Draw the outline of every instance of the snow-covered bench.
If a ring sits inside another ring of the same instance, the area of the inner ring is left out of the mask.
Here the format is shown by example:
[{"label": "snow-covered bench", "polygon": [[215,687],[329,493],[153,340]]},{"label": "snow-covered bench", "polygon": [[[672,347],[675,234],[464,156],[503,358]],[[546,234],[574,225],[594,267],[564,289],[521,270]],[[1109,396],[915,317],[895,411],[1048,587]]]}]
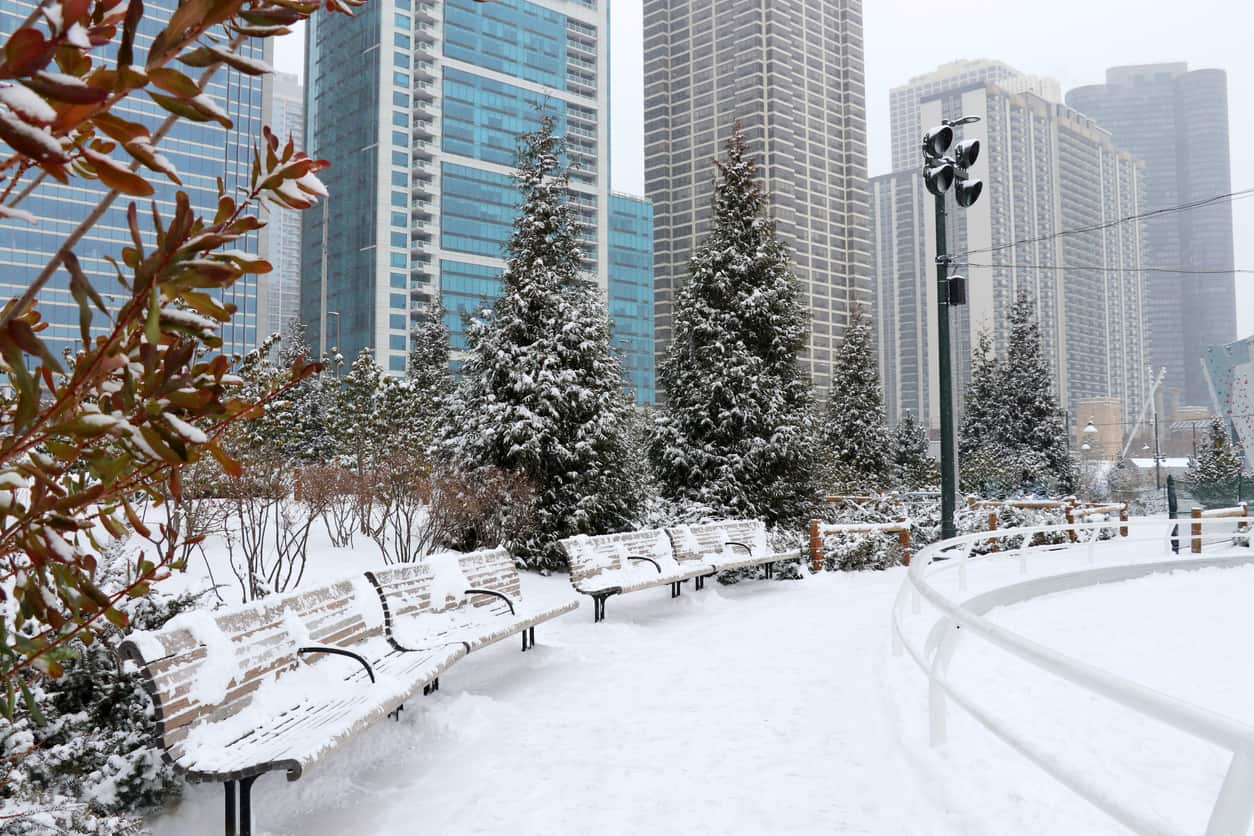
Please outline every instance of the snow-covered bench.
[{"label": "snow-covered bench", "polygon": [[773,553],[768,544],[765,524],[758,520],[726,520],[707,523],[673,526],[666,530],[671,542],[675,556],[680,565],[703,565],[716,572],[764,565],[768,579],[773,576],[775,563],[801,559],[800,552]]},{"label": "snow-covered bench", "polygon": [[120,648],[124,660],[138,665],[155,708],[158,733],[167,758],[191,780],[224,782],[227,834],[251,832],[251,788],[258,776],[271,771],[285,771],[290,782],[299,778],[307,766],[367,725],[396,712],[413,695],[437,681],[440,674],[468,651],[460,641],[433,641],[414,651],[402,651],[387,639],[378,596],[366,579],[359,577],[217,613],[199,611],[180,614],[159,631],[133,633]]},{"label": "snow-covered bench", "polygon": [[504,548],[468,553],[446,553],[429,556],[423,563],[401,565],[366,574],[375,587],[384,608],[388,637],[400,650],[425,646],[432,641],[461,643],[471,652],[521,632],[523,652],[534,646],[536,625],[579,607],[577,598],[548,609],[528,607],[522,599],[520,578],[513,559]]},{"label": "snow-covered bench", "polygon": [[666,533],[662,530],[645,530],[617,534],[590,536],[581,535],[561,540],[560,544],[568,557],[571,583],[578,592],[588,595],[594,599],[594,621],[599,622],[605,618],[605,602],[609,597],[664,585],[670,585],[672,598],[680,596],[683,582],[711,574],[711,567],[704,565],[682,565],[677,562]]}]

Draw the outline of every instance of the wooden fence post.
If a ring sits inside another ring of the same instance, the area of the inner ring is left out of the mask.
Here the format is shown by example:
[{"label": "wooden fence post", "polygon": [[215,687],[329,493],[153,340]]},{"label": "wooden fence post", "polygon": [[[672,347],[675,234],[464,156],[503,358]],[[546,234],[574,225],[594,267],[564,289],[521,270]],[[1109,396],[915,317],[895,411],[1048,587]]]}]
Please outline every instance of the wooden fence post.
[{"label": "wooden fence post", "polygon": [[[990,533],[998,531],[998,515],[996,510],[988,512],[988,525]],[[995,537],[990,540],[991,551],[995,552],[999,551],[999,542]]]},{"label": "wooden fence post", "polygon": [[[1069,505],[1065,507],[1065,519],[1067,524],[1072,526],[1076,523],[1073,507]],[[1078,536],[1073,527],[1068,533],[1069,540],[1072,544],[1078,542]]]},{"label": "wooden fence post", "polygon": [[1194,507],[1191,511],[1191,520],[1192,518],[1191,531],[1192,538],[1191,551],[1194,554],[1202,554],[1202,508]]},{"label": "wooden fence post", "polygon": [[898,534],[899,542],[902,552],[904,565],[909,567],[911,559],[911,536],[908,522]]},{"label": "wooden fence post", "polygon": [[1129,529],[1127,524],[1129,520],[1129,513],[1127,503],[1124,503],[1119,512],[1119,517],[1121,524],[1119,531],[1120,537],[1127,538],[1129,535]]},{"label": "wooden fence post", "polygon": [[823,570],[823,556],[822,543],[819,531],[820,521],[812,518],[809,522],[809,530],[810,552],[812,570],[815,574]]}]

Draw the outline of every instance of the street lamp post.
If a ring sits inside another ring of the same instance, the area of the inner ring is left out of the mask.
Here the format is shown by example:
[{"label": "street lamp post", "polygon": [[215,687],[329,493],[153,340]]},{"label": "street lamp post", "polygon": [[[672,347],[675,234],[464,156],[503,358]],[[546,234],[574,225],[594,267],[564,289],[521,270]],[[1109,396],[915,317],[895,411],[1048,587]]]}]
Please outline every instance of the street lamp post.
[{"label": "street lamp post", "polygon": [[954,187],[957,206],[967,209],[979,199],[983,186],[979,180],[969,180],[968,170],[979,157],[979,140],[965,140],[957,144],[953,156],[947,156],[954,139],[954,127],[979,121],[979,117],[969,116],[953,121],[943,120],[942,125],[927,132],[923,137],[924,177],[927,189],[935,198],[935,220],[937,247],[937,322],[941,446],[942,538],[948,539],[956,536],[957,468],[952,389],[952,359],[950,353],[949,306],[966,304],[966,280],[960,275],[950,276],[948,270],[952,260],[947,251],[945,193]]},{"label": "street lamp post", "polygon": [[[1096,437],[1099,431],[1092,417],[1082,430],[1085,440],[1081,447],[1082,453],[1086,454],[1092,449],[1089,439],[1096,441]],[[1086,463],[1081,465],[1085,475],[1085,489],[1091,500],[1091,487]],[[1087,461],[1087,454],[1085,457]]]},{"label": "street lamp post", "polygon": [[[341,332],[340,327],[341,317],[340,312],[327,310],[326,317],[335,317],[336,339],[335,345],[332,348],[333,354],[342,356]],[[339,373],[340,362],[335,362],[336,377],[339,378]]]}]

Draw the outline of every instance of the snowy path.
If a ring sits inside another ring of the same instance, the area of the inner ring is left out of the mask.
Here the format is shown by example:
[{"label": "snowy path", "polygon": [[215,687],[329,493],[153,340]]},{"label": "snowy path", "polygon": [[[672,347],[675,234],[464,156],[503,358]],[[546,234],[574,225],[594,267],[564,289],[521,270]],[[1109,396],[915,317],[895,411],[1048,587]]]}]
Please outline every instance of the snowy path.
[{"label": "snowy path", "polygon": [[[439,693],[408,706],[400,723],[380,724],[293,784],[269,774],[255,788],[258,831],[270,834],[715,834],[1102,834],[1123,832],[954,710],[949,745],[935,750],[926,745],[925,682],[909,661],[889,654],[888,613],[902,571],[894,572],[824,576],[793,583],[750,582],[670,599],[666,589],[610,600],[608,623],[593,625],[589,606],[537,631],[538,649],[523,655],[513,641],[467,658],[450,671]],[[1228,570],[1223,578],[1191,578],[1186,596],[1159,578],[1119,585],[1114,611],[1092,604],[1104,591],[1086,590],[1005,610],[1006,623],[1073,653],[1090,647],[1101,664],[1123,664],[1128,674],[1166,670],[1153,685],[1169,688],[1182,679],[1189,699],[1221,694],[1217,707],[1254,722],[1254,680],[1210,654],[1195,652],[1176,678],[1164,660],[1226,635],[1219,659],[1250,658],[1244,638],[1254,632],[1254,613],[1239,605],[1254,586],[1254,570]],[[1032,723],[1040,706],[1052,706],[1047,729],[1067,751],[1101,752],[1107,772],[1123,776],[1120,756],[1139,763],[1142,749],[1155,756],[1134,778],[1185,784],[1181,803],[1162,802],[1165,813],[1191,815],[1217,779],[1218,761],[1171,756],[1169,743],[1150,747],[1082,699],[1078,704],[1055,683],[1024,676],[974,648],[958,655],[955,670],[984,684]],[[152,825],[160,834],[214,833],[221,827],[221,788],[192,787],[180,808]],[[529,598],[570,595],[565,578],[527,578]],[[1222,593],[1222,599],[1181,638],[1173,627]],[[1101,612],[1125,627],[1092,618]]]}]

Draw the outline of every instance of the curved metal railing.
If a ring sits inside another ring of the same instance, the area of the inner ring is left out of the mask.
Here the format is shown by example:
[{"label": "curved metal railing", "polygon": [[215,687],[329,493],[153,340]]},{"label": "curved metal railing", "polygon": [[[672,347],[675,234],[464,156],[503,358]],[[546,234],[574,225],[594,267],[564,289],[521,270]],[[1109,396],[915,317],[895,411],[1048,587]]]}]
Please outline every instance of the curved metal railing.
[{"label": "curved metal railing", "polygon": [[[1189,539],[1182,524],[1178,537],[1167,520],[1150,520],[1122,523],[1105,521],[1009,529],[965,535],[926,547],[917,554],[896,597],[892,615],[893,653],[907,652],[928,677],[930,734],[933,746],[945,742],[947,701],[954,701],[992,733],[1081,796],[1136,833],[1170,836],[1178,833],[1092,782],[1077,770],[1019,734],[946,676],[960,632],[966,642],[975,638],[1075,686],[1232,753],[1232,759],[1210,814],[1205,836],[1246,836],[1254,816],[1254,727],[1183,700],[1177,699],[1030,640],[984,617],[990,609],[1061,591],[1146,576],[1154,573],[1221,566],[1254,565],[1254,555],[1230,557],[1191,557],[1097,566],[1101,536],[1125,528],[1128,533],[1112,542],[1151,542],[1171,556],[1174,538],[1183,554],[1189,551]],[[1092,568],[1049,574],[994,588],[977,596],[967,594],[968,571],[976,544],[995,540],[1016,543],[987,556],[998,563],[1017,559],[1021,576],[1029,575],[1029,558],[1042,549],[1068,548],[1068,544],[1030,545],[1034,539],[1062,534],[1073,537],[1086,552]],[[939,613],[921,644],[914,642],[904,623],[906,606],[918,617],[925,601]],[[954,600],[936,589],[936,580],[955,575],[961,600]],[[1254,517],[1225,520],[1250,527]]]}]

